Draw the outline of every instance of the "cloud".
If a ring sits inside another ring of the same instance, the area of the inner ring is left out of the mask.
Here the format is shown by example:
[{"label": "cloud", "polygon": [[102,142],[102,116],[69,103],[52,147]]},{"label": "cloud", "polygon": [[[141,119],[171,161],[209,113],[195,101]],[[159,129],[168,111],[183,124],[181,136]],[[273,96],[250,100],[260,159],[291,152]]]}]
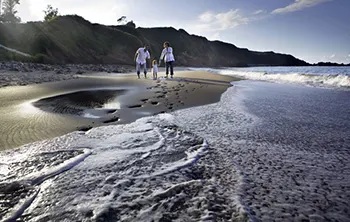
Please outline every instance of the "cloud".
[{"label": "cloud", "polygon": [[350,54],[347,56],[350,57]]},{"label": "cloud", "polygon": [[302,9],[313,7],[319,4],[330,1],[332,0],[295,0],[295,2],[285,7],[276,9],[273,12],[272,10],[272,14],[280,14],[292,12],[299,11],[304,10]]},{"label": "cloud", "polygon": [[199,20],[202,22],[212,22],[215,18],[214,14],[210,12],[206,12],[204,13],[199,16]]},{"label": "cloud", "polygon": [[213,40],[217,40],[221,38],[220,33],[216,32],[217,33],[214,33],[212,37],[209,37],[209,39]]},{"label": "cloud", "polygon": [[215,14],[211,12],[206,12],[198,16],[199,24],[196,25],[198,29],[209,31],[221,31],[233,28],[239,26],[239,25],[248,24],[249,20],[249,18],[244,17],[241,13],[239,9],[235,9],[235,10],[232,9],[227,12],[226,12]]},{"label": "cloud", "polygon": [[255,15],[261,14],[267,12],[264,10],[258,10],[253,13]]},{"label": "cloud", "polygon": [[331,59],[336,57],[335,53],[334,55],[333,53],[330,57]]}]

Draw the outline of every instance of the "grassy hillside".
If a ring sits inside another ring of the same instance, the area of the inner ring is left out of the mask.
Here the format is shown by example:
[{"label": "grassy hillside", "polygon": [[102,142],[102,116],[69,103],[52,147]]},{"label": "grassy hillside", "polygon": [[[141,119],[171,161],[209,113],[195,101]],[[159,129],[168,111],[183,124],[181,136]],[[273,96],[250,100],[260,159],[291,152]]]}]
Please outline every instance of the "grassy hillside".
[{"label": "grassy hillside", "polygon": [[[42,62],[69,63],[113,64],[113,63],[134,65],[133,59],[135,51],[144,43],[150,44],[152,57],[158,59],[161,51],[163,42],[168,41],[172,44],[177,61],[177,65],[190,66],[245,66],[249,64],[260,65],[307,65],[304,61],[299,60],[289,55],[278,54],[271,52],[253,52],[246,49],[241,49],[231,44],[215,41],[209,41],[203,37],[192,35],[181,29],[177,30],[173,28],[139,28],[135,29],[127,26],[107,26],[91,23],[78,16],[61,16],[49,22],[32,22],[24,24],[0,24],[0,44],[28,53],[34,56],[33,61]],[[10,57],[0,50],[0,59],[7,59]]]}]

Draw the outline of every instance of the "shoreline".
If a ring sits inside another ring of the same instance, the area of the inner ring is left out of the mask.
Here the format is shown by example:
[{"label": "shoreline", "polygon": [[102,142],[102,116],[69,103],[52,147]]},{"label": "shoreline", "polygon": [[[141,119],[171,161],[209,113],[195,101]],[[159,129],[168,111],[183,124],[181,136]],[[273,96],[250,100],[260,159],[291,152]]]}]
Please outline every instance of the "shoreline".
[{"label": "shoreline", "polygon": [[[219,101],[223,92],[232,86],[230,82],[238,80],[232,77],[225,76],[199,71],[177,71],[174,79],[162,79],[163,73],[159,73],[160,80],[144,79],[138,80],[133,74],[109,76],[104,74],[82,76],[78,79],[24,86],[6,87],[0,89],[0,103],[4,106],[0,107],[0,115],[2,115],[2,122],[0,126],[1,140],[1,150],[13,149],[29,143],[64,135],[74,131],[84,131],[101,126],[130,123],[140,118],[192,107],[211,104]],[[99,104],[101,108],[89,107],[85,103]],[[118,105],[110,101],[117,101]]]}]

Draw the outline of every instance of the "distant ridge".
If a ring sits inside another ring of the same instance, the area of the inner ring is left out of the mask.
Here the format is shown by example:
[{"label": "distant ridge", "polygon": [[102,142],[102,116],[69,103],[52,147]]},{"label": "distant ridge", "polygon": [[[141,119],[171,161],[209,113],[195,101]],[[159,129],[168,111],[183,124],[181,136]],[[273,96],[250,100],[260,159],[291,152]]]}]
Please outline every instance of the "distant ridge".
[{"label": "distant ridge", "polygon": [[349,64],[339,63],[325,62],[320,62],[313,65],[316,66],[350,66],[350,62]]},{"label": "distant ridge", "polygon": [[[176,58],[176,65],[181,66],[190,66],[197,67],[201,66],[210,67],[243,67],[251,65],[286,66],[300,66],[311,65],[306,62],[289,55],[271,52],[258,52],[236,47],[235,45],[218,41],[209,41],[204,37],[188,34],[185,30],[181,29],[177,30],[173,28],[135,28],[127,26],[108,26],[97,24],[93,24],[79,16],[71,15],[57,17],[49,22],[29,22],[25,24],[0,24],[0,44],[17,50],[27,54],[33,55],[33,59],[38,62],[62,63],[103,64],[120,64],[133,65],[134,52],[144,43],[150,44],[152,58],[158,59],[162,48],[163,41],[169,41],[173,46]],[[0,59],[6,60],[11,58],[4,55],[0,55]]]}]

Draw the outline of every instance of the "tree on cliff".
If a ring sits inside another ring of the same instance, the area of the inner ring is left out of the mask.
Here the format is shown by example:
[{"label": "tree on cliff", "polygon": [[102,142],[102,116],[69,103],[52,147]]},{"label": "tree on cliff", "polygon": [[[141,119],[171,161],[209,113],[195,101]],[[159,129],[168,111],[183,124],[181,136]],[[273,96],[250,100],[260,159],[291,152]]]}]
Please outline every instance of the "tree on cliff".
[{"label": "tree on cliff", "polygon": [[128,22],[127,21],[126,26],[128,26],[134,28],[136,28],[136,25],[132,20]]},{"label": "tree on cliff", "polygon": [[125,24],[126,20],[126,16],[122,16],[116,21],[120,24]]},{"label": "tree on cliff", "polygon": [[58,10],[57,8],[55,9],[50,5],[48,5],[46,10],[44,10],[45,15],[44,20],[47,22],[55,18],[55,16],[56,18],[58,14]]},{"label": "tree on cliff", "polygon": [[17,12],[15,9],[16,5],[20,4],[19,1],[20,0],[4,0],[3,3],[2,8],[2,12],[3,12],[0,16],[0,22],[9,23],[18,23],[22,20],[17,16],[16,17]]},{"label": "tree on cliff", "polygon": [[131,20],[132,21],[128,21],[126,16],[124,16],[120,17],[117,21],[120,25],[124,25],[129,27],[136,28],[136,24]]}]

